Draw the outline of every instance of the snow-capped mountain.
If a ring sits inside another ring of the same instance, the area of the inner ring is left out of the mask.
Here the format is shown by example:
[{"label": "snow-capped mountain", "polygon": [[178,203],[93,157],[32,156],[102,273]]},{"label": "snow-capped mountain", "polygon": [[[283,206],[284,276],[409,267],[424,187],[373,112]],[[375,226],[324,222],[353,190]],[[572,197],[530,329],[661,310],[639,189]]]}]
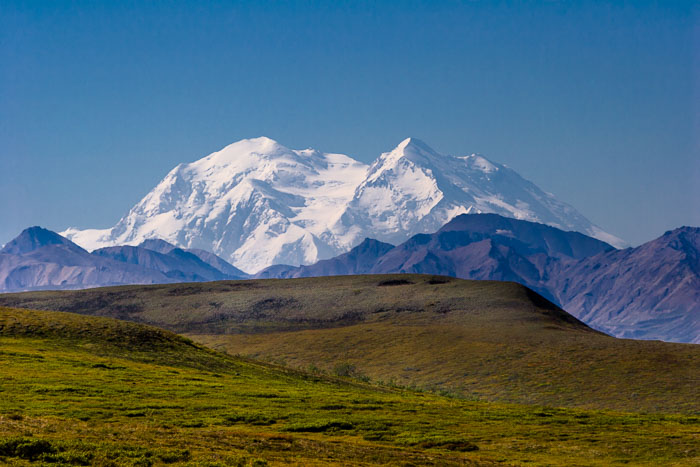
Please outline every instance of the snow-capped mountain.
[{"label": "snow-capped mountain", "polygon": [[178,165],[122,219],[112,229],[100,230],[69,229],[61,234],[87,249],[118,245],[135,245],[151,238],[159,238],[185,248],[199,248],[212,251],[247,272],[255,272],[273,264],[309,264],[347,251],[367,237],[398,244],[416,233],[435,231],[458,214],[487,212],[548,224],[562,229],[579,231],[617,246],[625,243],[595,226],[572,207],[559,201],[510,169],[478,155],[456,157],[439,154],[419,140],[410,137],[368,166],[345,155],[322,153],[313,149],[291,150],[268,138],[262,137],[240,141],[193,163]]},{"label": "snow-capped mountain", "polygon": [[359,186],[336,228],[338,232],[348,231],[353,239],[366,236],[391,243],[401,243],[414,234],[436,231],[460,213],[493,213],[517,219],[543,223],[565,230],[579,231],[614,245],[625,244],[621,240],[601,230],[568,204],[559,201],[506,166],[491,161],[480,155],[457,157],[439,154],[424,143],[414,138],[408,138],[400,143],[393,151],[382,154],[370,167],[366,177]]},{"label": "snow-capped mountain", "polygon": [[346,247],[328,233],[330,227],[339,217],[366,173],[366,165],[340,154],[325,154],[311,149],[298,151],[289,149],[268,138],[257,138],[237,142],[196,162],[178,165],[112,229],[80,231],[69,229],[63,235],[90,249],[117,244],[138,244],[149,238],[160,238],[176,245],[212,251],[245,271],[255,271],[274,263],[305,264],[343,252]]}]

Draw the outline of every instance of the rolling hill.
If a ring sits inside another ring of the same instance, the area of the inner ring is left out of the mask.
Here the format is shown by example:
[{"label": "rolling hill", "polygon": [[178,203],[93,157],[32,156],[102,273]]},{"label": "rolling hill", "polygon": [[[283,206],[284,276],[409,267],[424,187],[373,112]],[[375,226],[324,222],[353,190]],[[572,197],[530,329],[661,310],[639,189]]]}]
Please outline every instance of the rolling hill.
[{"label": "rolling hill", "polygon": [[694,345],[617,339],[597,332],[530,290],[517,283],[463,280],[440,276],[412,275],[368,275],[279,280],[258,280],[104,288],[79,291],[37,292],[0,295],[0,305],[108,316],[150,324],[188,335],[197,341],[233,354],[248,355],[303,369],[318,368],[332,373],[339,365],[374,380],[427,389],[450,391],[463,397],[494,401],[632,411],[669,412],[698,412],[697,388],[700,371],[700,348]]},{"label": "rolling hill", "polygon": [[3,370],[0,404],[0,463],[15,465],[279,465],[494,465],[530,463],[540,465],[608,465],[619,462],[640,465],[688,465],[698,461],[697,416],[630,414],[476,402],[387,386],[374,386],[352,379],[300,372],[217,353],[169,332],[137,324],[66,313],[0,308],[0,364]]}]

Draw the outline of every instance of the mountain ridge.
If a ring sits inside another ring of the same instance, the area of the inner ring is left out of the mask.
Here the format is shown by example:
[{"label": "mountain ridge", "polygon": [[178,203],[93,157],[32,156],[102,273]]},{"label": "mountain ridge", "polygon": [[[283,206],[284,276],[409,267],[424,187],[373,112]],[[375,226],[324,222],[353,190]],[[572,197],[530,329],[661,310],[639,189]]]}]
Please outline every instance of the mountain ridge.
[{"label": "mountain ridge", "polygon": [[658,338],[665,340],[672,334],[680,342],[700,343],[700,227],[681,227],[665,233],[658,238],[634,248],[610,251],[586,258],[574,263],[562,263],[552,270],[553,283],[549,288],[555,292],[555,301],[563,304],[577,316],[597,328],[617,336],[629,338]]},{"label": "mountain ridge", "polygon": [[22,254],[29,253],[45,246],[54,245],[63,245],[77,251],[85,251],[85,250],[57,233],[39,226],[33,226],[23,230],[19,235],[6,244],[0,249],[0,253],[11,254]]},{"label": "mountain ridge", "polygon": [[621,245],[622,241],[595,226],[572,207],[559,201],[507,167],[477,155],[458,157],[438,153],[420,140],[407,138],[391,151],[383,153],[369,166],[346,155],[320,152],[313,149],[292,150],[266,137],[237,141],[197,161],[177,165],[111,229],[102,230],[69,228],[61,234],[89,250],[118,245],[136,245],[150,238],[160,238],[183,248],[211,251],[243,271],[256,272],[274,264],[302,265],[333,257],[348,251],[366,237],[393,244],[400,243],[415,234],[434,231],[461,213],[491,212],[579,231]]},{"label": "mountain ridge", "polygon": [[[618,337],[654,339],[676,342],[700,343],[700,228],[682,227],[638,247],[618,250],[605,243],[576,232],[565,232],[550,226],[503,217],[495,214],[465,215],[457,217],[433,234],[417,234],[405,242],[376,255],[364,254],[362,270],[349,268],[341,256],[311,265],[296,267],[279,265],[262,271],[255,277],[284,278],[364,273],[377,274],[411,273],[444,275],[466,279],[512,281],[525,285],[594,327]],[[352,250],[347,254],[355,255],[361,252]]]},{"label": "mountain ridge", "polygon": [[128,246],[107,247],[90,253],[56,233],[40,227],[32,227],[25,230],[0,250],[0,292],[11,292],[27,290],[66,289],[85,288],[114,285],[167,283],[187,281],[205,281],[242,278],[248,277],[239,270],[214,254],[202,250],[186,251],[176,247],[168,248],[165,242],[151,241],[148,246],[158,245],[162,251],[169,250],[165,254],[144,247]]}]

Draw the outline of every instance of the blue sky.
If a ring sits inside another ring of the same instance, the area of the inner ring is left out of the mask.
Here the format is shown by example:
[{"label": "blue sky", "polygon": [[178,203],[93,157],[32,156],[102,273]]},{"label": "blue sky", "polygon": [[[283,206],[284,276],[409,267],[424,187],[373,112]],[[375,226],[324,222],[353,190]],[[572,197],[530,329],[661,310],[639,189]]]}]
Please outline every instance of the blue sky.
[{"label": "blue sky", "polygon": [[53,229],[111,227],[177,163],[195,160],[238,139],[266,135],[288,146],[346,153],[367,163],[408,136],[419,137],[440,152],[460,155],[478,152],[505,164],[572,205],[604,229],[637,245],[680,225],[700,225],[700,92],[700,7],[694,2],[625,3],[523,2],[18,2],[4,1],[0,13],[0,245],[31,224]]}]

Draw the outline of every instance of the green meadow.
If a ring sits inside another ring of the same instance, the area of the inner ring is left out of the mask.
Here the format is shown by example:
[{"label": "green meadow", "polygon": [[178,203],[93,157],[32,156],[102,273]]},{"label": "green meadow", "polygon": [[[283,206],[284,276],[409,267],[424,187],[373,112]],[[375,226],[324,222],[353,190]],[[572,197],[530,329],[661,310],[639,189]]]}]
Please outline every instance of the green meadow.
[{"label": "green meadow", "polygon": [[385,385],[368,384],[351,377],[334,377],[298,371],[215,352],[167,331],[122,321],[63,313],[4,308],[0,310],[0,462],[9,465],[40,463],[47,465],[272,465],[281,464],[314,465],[336,464],[355,465],[613,465],[691,465],[699,460],[700,423],[697,415],[668,415],[597,411],[475,401]]},{"label": "green meadow", "polygon": [[700,350],[694,345],[616,339],[594,331],[528,289],[513,283],[467,281],[435,276],[403,275],[338,277],[117,287],[77,291],[7,294],[0,297],[0,464],[21,465],[270,465],[700,465]]},{"label": "green meadow", "polygon": [[204,345],[227,353],[305,371],[353,377],[375,383],[451,394],[460,399],[629,412],[697,414],[700,410],[700,345],[616,339],[593,330],[523,286],[514,283],[464,280],[437,276],[413,275],[370,275],[281,280],[261,280],[101,288],[80,291],[36,292],[0,295],[0,305],[98,315],[149,324],[187,336]]}]

